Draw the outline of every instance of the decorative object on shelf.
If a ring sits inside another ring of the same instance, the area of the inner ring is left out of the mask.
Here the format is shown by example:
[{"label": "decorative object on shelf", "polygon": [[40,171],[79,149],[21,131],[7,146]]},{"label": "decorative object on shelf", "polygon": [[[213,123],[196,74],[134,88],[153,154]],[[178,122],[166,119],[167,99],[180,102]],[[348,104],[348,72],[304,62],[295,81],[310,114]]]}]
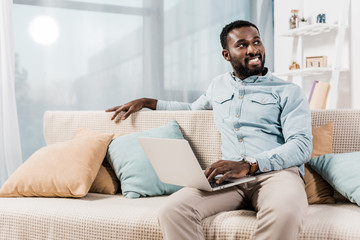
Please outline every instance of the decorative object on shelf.
[{"label": "decorative object on shelf", "polygon": [[325,56],[314,56],[310,57],[306,57],[306,61],[305,59],[306,64],[306,68],[319,67],[323,68],[326,67],[327,67],[327,57]]},{"label": "decorative object on shelf", "polygon": [[301,18],[299,23],[299,27],[303,27],[308,25],[309,23],[306,18],[302,17],[304,18]]},{"label": "decorative object on shelf", "polygon": [[298,15],[298,10],[296,9],[292,9],[291,12],[291,16],[289,20],[289,23],[290,29],[294,29],[299,27],[299,23],[300,19]]},{"label": "decorative object on shelf", "polygon": [[300,65],[297,63],[295,62],[297,61],[293,61],[291,65],[289,66],[289,70],[293,70],[300,69]]},{"label": "decorative object on shelf", "polygon": [[323,14],[319,14],[318,13],[316,22],[319,23],[326,23],[326,15],[324,12]]}]

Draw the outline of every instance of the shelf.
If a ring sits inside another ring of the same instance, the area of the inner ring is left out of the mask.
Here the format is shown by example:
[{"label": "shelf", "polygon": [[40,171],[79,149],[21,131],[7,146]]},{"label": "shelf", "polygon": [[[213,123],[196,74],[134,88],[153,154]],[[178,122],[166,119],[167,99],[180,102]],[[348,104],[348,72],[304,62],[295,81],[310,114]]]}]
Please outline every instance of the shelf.
[{"label": "shelf", "polygon": [[[309,76],[320,75],[331,74],[333,70],[332,68],[303,68],[301,69],[291,70],[284,72],[277,73],[273,73],[274,75],[279,76],[299,76],[304,77]],[[339,71],[344,72],[348,71],[348,69],[342,69]]]},{"label": "shelf", "polygon": [[332,24],[318,23],[314,23],[316,24],[312,24],[305,26],[293,29],[290,30],[284,33],[279,35],[279,36],[286,37],[308,36],[312,36],[328,32],[334,30],[338,28],[338,25]]}]

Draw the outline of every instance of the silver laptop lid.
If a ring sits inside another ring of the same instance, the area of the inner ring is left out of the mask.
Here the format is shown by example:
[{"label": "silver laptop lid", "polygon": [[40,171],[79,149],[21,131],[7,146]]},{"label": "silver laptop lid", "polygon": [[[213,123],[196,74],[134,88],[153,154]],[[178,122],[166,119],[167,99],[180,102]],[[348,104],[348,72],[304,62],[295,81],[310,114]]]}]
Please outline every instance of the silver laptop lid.
[{"label": "silver laptop lid", "polygon": [[238,179],[232,179],[226,184],[215,187],[211,187],[195,155],[192,150],[188,141],[184,139],[147,138],[138,137],[138,139],[143,148],[144,151],[162,182],[177,185],[197,188],[202,190],[211,191],[219,190],[224,188],[233,186],[242,183],[257,179],[252,176],[248,176]]},{"label": "silver laptop lid", "polygon": [[143,148],[144,151],[162,182],[176,185],[192,187],[209,191],[213,191],[205,176],[187,140],[183,139],[145,138],[138,137],[138,139]]}]

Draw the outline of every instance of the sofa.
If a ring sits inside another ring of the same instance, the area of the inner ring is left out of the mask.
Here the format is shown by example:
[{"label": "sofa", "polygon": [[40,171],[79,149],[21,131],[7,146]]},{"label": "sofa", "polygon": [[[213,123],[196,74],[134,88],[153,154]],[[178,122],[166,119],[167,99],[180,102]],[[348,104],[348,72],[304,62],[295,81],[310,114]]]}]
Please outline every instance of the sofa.
[{"label": "sofa", "polygon": [[[125,198],[120,192],[114,195],[90,193],[80,198],[36,197],[0,198],[0,239],[62,239],[162,239],[162,234],[158,225],[157,216],[158,209],[167,199],[167,195],[152,197],[144,197],[133,199]],[[100,111],[47,111],[44,116],[44,137],[48,145],[71,139],[79,128],[88,128],[102,132],[119,134],[137,132],[167,124],[171,120],[176,120],[179,125],[184,138],[188,140],[199,160],[202,168],[221,158],[220,143],[220,136],[214,123],[211,111],[143,111],[133,114],[126,120],[111,121],[109,117],[113,114]],[[336,204],[313,204],[309,205],[302,230],[298,239],[342,239],[346,240],[355,239],[360,239],[360,207],[337,194]],[[333,122],[333,153],[360,151],[360,110],[318,110],[312,112],[312,126],[318,126],[328,122]],[[256,227],[256,212],[249,210],[236,210],[228,212],[223,212],[203,220],[202,224],[207,239],[248,239]]]}]

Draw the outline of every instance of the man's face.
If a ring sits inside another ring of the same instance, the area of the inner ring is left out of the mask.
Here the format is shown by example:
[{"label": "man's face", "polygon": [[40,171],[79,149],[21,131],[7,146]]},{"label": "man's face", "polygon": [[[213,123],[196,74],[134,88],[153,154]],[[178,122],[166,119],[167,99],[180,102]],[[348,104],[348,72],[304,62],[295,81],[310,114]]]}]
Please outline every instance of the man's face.
[{"label": "man's face", "polygon": [[240,28],[236,28],[230,31],[227,37],[227,43],[228,47],[222,52],[225,59],[230,62],[233,68],[235,75],[241,79],[244,79],[250,76],[255,75],[261,75],[264,68],[265,60],[265,50],[263,46],[258,32],[256,28],[252,27],[242,27]]}]

